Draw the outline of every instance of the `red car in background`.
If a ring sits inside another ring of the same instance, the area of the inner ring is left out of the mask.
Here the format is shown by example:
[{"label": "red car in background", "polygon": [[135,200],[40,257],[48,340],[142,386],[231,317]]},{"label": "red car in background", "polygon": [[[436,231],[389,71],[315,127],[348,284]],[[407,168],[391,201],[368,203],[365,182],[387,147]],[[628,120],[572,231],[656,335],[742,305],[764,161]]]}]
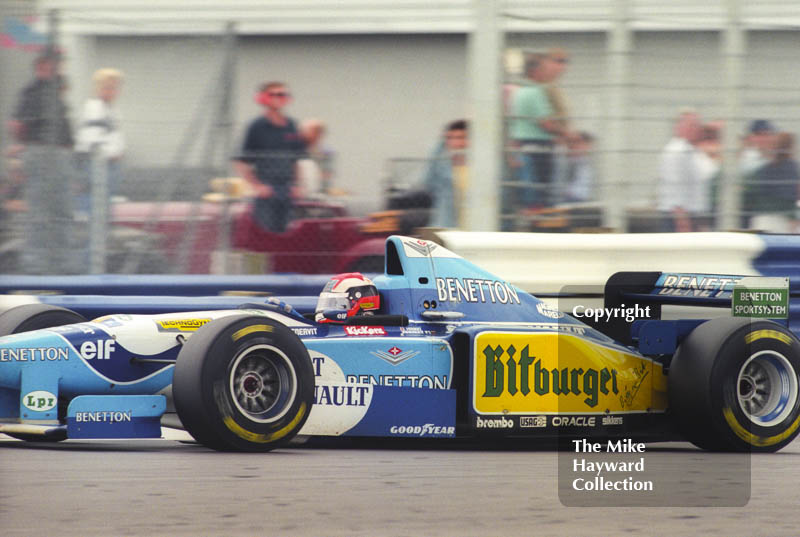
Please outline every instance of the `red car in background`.
[{"label": "red car in background", "polygon": [[390,234],[403,231],[409,222],[406,211],[394,209],[362,217],[349,216],[343,204],[320,201],[306,200],[295,202],[295,214],[286,231],[281,233],[266,231],[257,225],[251,216],[251,205],[245,201],[170,202],[123,202],[113,204],[112,226],[139,229],[154,239],[165,268],[150,270],[135,261],[141,252],[128,252],[125,272],[222,273],[293,273],[320,274],[356,271],[369,272],[383,272],[384,239]]}]

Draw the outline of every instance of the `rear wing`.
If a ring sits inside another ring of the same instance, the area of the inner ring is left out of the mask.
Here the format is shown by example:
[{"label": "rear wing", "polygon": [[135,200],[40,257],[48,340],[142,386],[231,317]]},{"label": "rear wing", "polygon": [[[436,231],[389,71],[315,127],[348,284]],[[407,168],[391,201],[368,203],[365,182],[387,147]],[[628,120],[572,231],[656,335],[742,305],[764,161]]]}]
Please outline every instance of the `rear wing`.
[{"label": "rear wing", "polygon": [[[790,295],[789,278],[735,275],[653,272],[617,272],[607,280],[604,290],[604,308],[632,308],[647,312],[647,320],[657,320],[661,318],[663,305],[730,308],[732,316],[785,320],[789,318],[790,308]],[[619,340],[630,343],[632,322],[620,317],[609,318],[608,326],[603,331]]]}]

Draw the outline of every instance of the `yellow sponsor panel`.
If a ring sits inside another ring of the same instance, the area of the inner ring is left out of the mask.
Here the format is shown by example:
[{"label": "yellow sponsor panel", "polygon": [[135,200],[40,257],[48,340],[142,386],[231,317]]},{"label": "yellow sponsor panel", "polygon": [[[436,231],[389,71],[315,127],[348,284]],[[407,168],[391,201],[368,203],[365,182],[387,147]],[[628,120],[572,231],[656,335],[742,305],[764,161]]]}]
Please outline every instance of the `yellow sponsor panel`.
[{"label": "yellow sponsor panel", "polygon": [[662,410],[667,406],[666,377],[660,364],[628,352],[604,346],[576,335],[553,333],[481,333],[476,337],[473,360],[474,380],[474,408],[478,413],[493,414],[569,413],[593,413]]},{"label": "yellow sponsor panel", "polygon": [[180,332],[195,331],[207,323],[211,321],[211,319],[206,318],[204,319],[179,319],[156,321],[159,326],[159,330],[164,331],[178,331]]}]

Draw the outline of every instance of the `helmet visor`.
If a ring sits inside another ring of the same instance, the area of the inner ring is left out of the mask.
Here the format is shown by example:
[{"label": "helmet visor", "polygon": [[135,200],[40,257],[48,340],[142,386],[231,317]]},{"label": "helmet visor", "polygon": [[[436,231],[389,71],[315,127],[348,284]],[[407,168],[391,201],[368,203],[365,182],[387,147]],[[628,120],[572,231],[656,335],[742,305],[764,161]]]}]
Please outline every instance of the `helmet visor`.
[{"label": "helmet visor", "polygon": [[328,310],[344,310],[346,311],[350,309],[350,299],[347,293],[322,292],[319,297],[316,309],[317,312],[322,312]]}]

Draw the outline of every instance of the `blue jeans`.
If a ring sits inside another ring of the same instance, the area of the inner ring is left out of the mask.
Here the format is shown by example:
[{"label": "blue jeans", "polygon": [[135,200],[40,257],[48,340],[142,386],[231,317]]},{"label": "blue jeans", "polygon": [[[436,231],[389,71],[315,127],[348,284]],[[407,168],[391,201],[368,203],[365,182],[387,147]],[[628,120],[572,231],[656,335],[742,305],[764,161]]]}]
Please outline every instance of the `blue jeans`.
[{"label": "blue jeans", "polygon": [[[542,149],[537,152],[524,152],[519,155],[521,163],[518,173],[518,181],[523,183],[523,190],[519,198],[524,206],[547,206],[551,204],[552,195],[550,191],[553,181],[553,166],[552,143],[542,142],[533,142]],[[523,149],[525,145],[523,141]]]}]

